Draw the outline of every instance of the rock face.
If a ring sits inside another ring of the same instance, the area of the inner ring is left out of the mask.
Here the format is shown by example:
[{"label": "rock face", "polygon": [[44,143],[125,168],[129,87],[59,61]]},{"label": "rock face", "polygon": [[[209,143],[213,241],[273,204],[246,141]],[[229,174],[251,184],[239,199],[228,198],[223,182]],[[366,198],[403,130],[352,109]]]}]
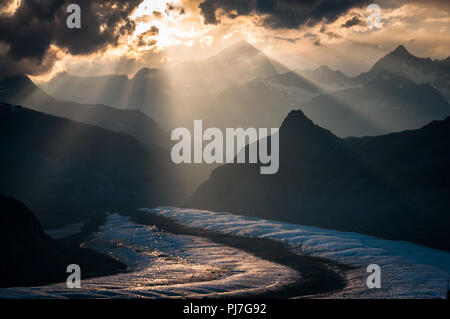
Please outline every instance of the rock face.
[{"label": "rock face", "polygon": [[439,248],[450,249],[448,228],[450,201],[450,140],[441,138],[450,134],[450,117],[443,121],[436,121],[418,130],[408,131],[375,137],[340,139],[327,130],[316,125],[300,111],[292,111],[286,118],[280,130],[280,169],[276,175],[260,175],[258,165],[229,164],[215,169],[210,177],[184,205],[189,207],[232,212],[250,216],[266,218],[347,231],[353,231],[395,240],[407,240]]},{"label": "rock face", "polygon": [[77,264],[81,266],[83,278],[101,275],[111,274],[127,269],[122,264],[109,257],[90,250],[71,246],[66,246],[54,241],[44,233],[39,222],[30,209],[12,198],[0,195],[0,253],[1,257],[0,268],[0,287],[27,286],[43,285],[50,283],[65,281],[67,277],[66,268],[69,264]]}]

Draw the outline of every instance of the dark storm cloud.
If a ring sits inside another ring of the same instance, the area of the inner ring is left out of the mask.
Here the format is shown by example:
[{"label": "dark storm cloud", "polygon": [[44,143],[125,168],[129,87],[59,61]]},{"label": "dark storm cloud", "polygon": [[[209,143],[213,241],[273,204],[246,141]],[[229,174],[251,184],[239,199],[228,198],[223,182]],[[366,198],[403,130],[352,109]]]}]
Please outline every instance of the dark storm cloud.
[{"label": "dark storm cloud", "polygon": [[151,38],[150,37],[158,35],[159,31],[159,28],[155,26],[153,26],[147,31],[142,33],[138,36],[138,40],[137,44],[138,46],[142,46],[146,45],[153,46],[157,44],[157,42],[155,39]]},{"label": "dark storm cloud", "polygon": [[180,16],[181,15],[185,14],[185,9],[183,7],[179,6],[176,5],[171,3],[167,3],[166,5],[166,9],[165,11],[166,15],[168,15],[173,11],[177,12]]},{"label": "dark storm cloud", "polygon": [[324,20],[330,22],[336,21],[337,17],[351,8],[366,6],[371,1],[359,0],[343,0],[339,1],[335,0],[330,1],[324,0],[206,0],[200,4],[201,12],[205,19],[205,23],[212,24],[219,24],[218,11],[222,12],[227,16],[233,18],[239,16],[245,16],[254,14],[267,16],[263,22],[265,26],[273,28],[297,28],[303,25],[313,25]]},{"label": "dark storm cloud", "polygon": [[[45,59],[49,60],[49,47],[53,44],[75,55],[92,53],[103,49],[108,45],[115,45],[121,35],[129,34],[135,30],[135,23],[129,19],[130,13],[138,6],[141,0],[122,1],[118,0],[79,0],[75,1],[61,0],[22,0],[20,6],[12,16],[0,16],[0,43],[10,48],[6,55],[0,57],[0,66],[7,62],[11,63],[10,68],[14,68],[22,62],[29,69],[24,71],[31,74],[43,72],[42,67]],[[66,19],[70,13],[66,13],[66,6],[71,3],[77,3],[81,9],[81,29],[69,29],[66,25]],[[1,69],[0,72],[8,71],[14,73],[13,69],[5,70]],[[23,72],[24,65],[16,71]]]},{"label": "dark storm cloud", "polygon": [[357,16],[353,16],[353,17],[344,22],[341,26],[342,27],[347,28],[351,28],[352,26],[359,25],[363,25],[366,23]]}]

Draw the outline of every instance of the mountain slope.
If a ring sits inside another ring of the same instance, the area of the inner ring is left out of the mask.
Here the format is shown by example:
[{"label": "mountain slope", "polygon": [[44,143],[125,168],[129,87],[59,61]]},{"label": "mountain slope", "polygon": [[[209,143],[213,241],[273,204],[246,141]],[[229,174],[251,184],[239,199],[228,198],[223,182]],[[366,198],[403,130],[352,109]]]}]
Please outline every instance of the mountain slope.
[{"label": "mountain slope", "polygon": [[[66,118],[74,121],[97,126],[116,132],[122,132],[132,136],[139,140],[145,148],[152,152],[156,146],[162,147],[161,153],[168,154],[171,143],[169,134],[161,128],[156,122],[140,111],[132,109],[127,110],[123,109],[118,109],[100,104],[93,105],[59,101],[54,99],[36,86],[27,76],[19,76],[0,81],[0,101],[5,101],[14,104],[19,104],[47,114]],[[171,168],[171,172],[185,189],[186,194],[192,193],[209,175],[212,168],[208,165],[199,165],[195,166],[187,165],[179,165],[181,166]],[[186,116],[185,126],[190,127],[193,123],[191,118]],[[142,71],[140,77],[147,77],[147,71]]]},{"label": "mountain slope", "polygon": [[450,102],[450,67],[449,58],[442,60],[433,60],[429,58],[422,58],[412,55],[403,45],[399,45],[396,49],[377,61],[371,69],[367,73],[363,73],[351,80],[355,83],[363,83],[371,80],[381,73],[387,71],[401,77],[407,78],[419,84],[430,83],[443,94],[443,96]]},{"label": "mountain slope", "polygon": [[265,54],[257,49],[246,41],[240,41],[223,50],[214,56],[200,62],[205,70],[205,72],[210,80],[214,78],[219,81],[225,84],[230,83],[243,83],[260,78],[262,79],[269,78],[278,74],[275,68]]},{"label": "mountain slope", "polygon": [[34,286],[65,281],[68,275],[65,270],[69,264],[78,264],[82,270],[82,278],[103,275],[109,275],[126,270],[126,267],[114,259],[87,249],[63,245],[46,236],[33,212],[21,203],[13,199],[0,194],[0,252],[2,259],[0,266],[0,287],[25,286]]},{"label": "mountain slope", "polygon": [[300,75],[293,71],[291,71],[286,73],[277,75],[276,76],[269,79],[270,82],[273,82],[278,83],[285,86],[289,86],[301,88],[312,93],[317,93],[320,89],[315,85],[308,79]]},{"label": "mountain slope", "polygon": [[319,96],[314,98],[302,107],[306,115],[321,126],[329,129],[339,137],[354,136],[377,135],[408,129],[416,129],[434,120],[441,120],[450,114],[450,106],[438,91],[429,84],[418,84],[408,79],[389,72],[384,71],[377,74],[375,78],[357,87]]},{"label": "mountain slope", "polygon": [[[99,126],[113,131],[126,133],[135,137],[142,142],[146,144],[152,144],[167,147],[170,140],[168,134],[162,130],[156,122],[138,110],[122,110],[99,104],[83,104],[72,102],[65,102],[56,100],[37,87],[27,76],[18,76],[0,81],[0,101],[12,104],[22,105],[47,114],[63,117],[71,120]],[[82,90],[83,94],[90,92],[87,90]],[[88,82],[88,86],[93,84]]]},{"label": "mountain slope", "polygon": [[339,86],[344,87],[349,86],[351,81],[349,77],[348,77],[343,73],[339,70],[331,70],[327,65],[323,65],[314,70],[305,70],[299,71],[299,74],[310,80],[322,85]]},{"label": "mountain slope", "polygon": [[184,205],[190,207],[232,212],[257,217],[266,218],[347,231],[360,232],[385,238],[407,240],[439,248],[450,249],[448,227],[450,220],[449,212],[450,141],[442,141],[441,137],[450,134],[450,119],[433,123],[419,130],[409,131],[371,138],[340,139],[328,131],[314,124],[300,111],[291,111],[280,129],[280,169],[276,175],[260,175],[258,165],[228,164],[214,170],[211,176]]},{"label": "mountain slope", "polygon": [[46,227],[85,220],[94,214],[102,213],[108,210],[166,203],[177,199],[180,193],[174,169],[167,150],[151,145],[145,148],[135,139],[122,133],[115,133],[101,128],[51,116],[16,106],[1,103],[0,108],[0,169],[1,173],[0,192],[19,199],[32,208]]},{"label": "mountain slope", "polygon": [[242,85],[233,86],[217,95],[214,102],[204,114],[203,118],[209,121],[210,124],[223,129],[230,127],[241,127],[245,128],[252,127],[258,128],[265,127],[269,128],[274,127],[279,127],[283,120],[290,110],[298,107],[294,98],[289,93],[284,93],[262,80],[254,80]]},{"label": "mountain slope", "polygon": [[128,89],[129,78],[125,75],[114,75],[91,76],[87,77],[75,76],[64,72],[59,74],[43,87],[48,92],[57,99],[64,101],[72,101],[80,103],[93,104],[97,104],[99,103],[112,106],[119,106],[123,105],[128,101],[120,99]]}]

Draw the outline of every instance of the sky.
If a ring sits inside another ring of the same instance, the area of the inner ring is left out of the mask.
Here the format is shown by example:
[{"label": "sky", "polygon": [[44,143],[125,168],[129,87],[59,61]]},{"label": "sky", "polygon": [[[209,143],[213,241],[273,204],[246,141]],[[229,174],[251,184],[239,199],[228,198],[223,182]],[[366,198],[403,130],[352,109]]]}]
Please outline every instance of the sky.
[{"label": "sky", "polygon": [[[309,69],[324,65],[341,70],[348,75],[355,75],[367,70],[380,58],[400,44],[417,56],[444,59],[450,55],[450,1],[438,0],[425,1],[385,0],[375,2],[380,8],[381,28],[368,28],[367,19],[371,13],[366,10],[371,1],[347,0],[335,1],[313,0],[71,0],[0,0],[0,77],[27,74],[38,80],[47,80],[64,71],[79,75],[95,75],[119,73],[131,76],[142,67],[167,68],[187,60],[199,60],[212,55],[237,41],[244,39],[281,64],[291,69]],[[70,29],[65,25],[68,14],[66,8],[72,2],[81,7],[81,29]]]}]

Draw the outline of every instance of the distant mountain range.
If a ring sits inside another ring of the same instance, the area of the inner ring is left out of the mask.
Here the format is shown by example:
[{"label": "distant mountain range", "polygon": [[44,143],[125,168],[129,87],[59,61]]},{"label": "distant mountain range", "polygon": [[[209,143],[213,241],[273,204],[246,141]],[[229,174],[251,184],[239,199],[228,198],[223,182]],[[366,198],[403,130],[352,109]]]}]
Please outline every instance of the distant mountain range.
[{"label": "distant mountain range", "polygon": [[39,222],[31,210],[18,201],[0,194],[0,252],[2,259],[0,266],[0,287],[35,286],[58,282],[65,282],[69,274],[65,272],[69,264],[78,264],[82,270],[82,278],[87,278],[95,276],[108,275],[126,271],[127,267],[110,257],[88,249],[65,245],[49,238],[43,231]]},{"label": "distant mountain range", "polygon": [[[290,71],[280,75],[265,54],[245,42],[241,42],[206,60],[189,62],[162,70],[143,68],[131,78],[121,75],[83,77],[61,74],[43,87],[57,98],[78,101],[64,102],[49,96],[25,76],[0,80],[0,108],[1,172],[0,191],[19,199],[32,208],[46,227],[83,220],[104,210],[178,203],[208,177],[212,167],[208,165],[174,165],[170,159],[170,139],[166,130],[178,126],[191,128],[194,119],[202,119],[205,127],[280,127],[280,172],[272,176],[261,176],[256,165],[226,165],[215,170],[211,176],[185,204],[195,207],[225,210],[257,216],[371,234],[387,238],[409,240],[448,250],[445,224],[449,196],[448,144],[444,138],[448,133],[450,107],[445,98],[448,60],[417,59],[401,46],[378,61],[369,72],[352,78],[323,66],[314,70]],[[341,137],[379,135],[371,138],[343,138]],[[21,104],[38,112],[9,104]],[[388,135],[381,135],[402,130],[412,130]]]},{"label": "distant mountain range", "polygon": [[274,175],[260,175],[258,164],[227,164],[214,170],[211,176],[184,205],[188,207],[231,212],[244,215],[368,234],[395,240],[406,240],[443,249],[450,249],[450,235],[448,231],[450,199],[450,140],[442,137],[450,135],[450,116],[442,121],[434,121],[420,129],[373,137],[341,139],[314,123],[299,110],[290,112],[280,128],[280,171]]},{"label": "distant mountain range", "polygon": [[233,127],[240,122],[256,127],[278,127],[289,111],[297,107],[297,100],[272,85],[267,79],[279,76],[274,66],[264,54],[245,41],[241,41],[211,57],[200,61],[187,61],[167,69],[154,69],[144,68],[140,70],[130,79],[123,75],[109,75],[94,77],[80,77],[62,73],[43,86],[49,93],[59,99],[88,103],[100,103],[126,109],[138,109],[148,115],[164,128],[169,130],[179,126],[188,127],[192,125],[194,119],[201,119],[209,126],[224,127]]},{"label": "distant mountain range", "polygon": [[433,120],[442,119],[450,115],[450,106],[438,91],[430,83],[419,84],[390,72],[381,71],[374,78],[358,86],[327,94],[319,95],[301,107],[305,114],[319,125],[328,129],[340,137],[353,136],[377,135],[421,127]]},{"label": "distant mountain range", "polygon": [[[142,69],[130,79],[123,75],[115,75],[95,77],[78,77],[63,73],[44,86],[49,93],[62,100],[80,101],[90,103],[101,103],[121,108],[141,110],[163,127],[169,129],[180,126],[189,127],[195,119],[202,119],[209,125],[223,128],[241,125],[256,127],[279,127],[288,112],[301,107],[310,118],[339,136],[361,136],[379,134],[420,127],[430,120],[442,119],[450,113],[445,105],[450,99],[449,80],[450,69],[448,60],[434,60],[415,57],[407,51],[405,47],[400,46],[382,58],[367,72],[351,78],[340,71],[323,66],[313,70],[299,70],[279,74],[269,59],[260,51],[244,41],[232,46],[205,60],[185,62],[168,69]],[[412,92],[413,96],[406,96]]]},{"label": "distant mountain range", "polygon": [[448,102],[450,102],[450,57],[443,60],[433,60],[429,58],[422,58],[412,55],[402,44],[376,62],[368,72],[364,72],[357,76],[353,77],[349,77],[338,70],[333,71],[328,66],[324,65],[314,70],[300,70],[288,72],[287,74],[293,73],[299,77],[312,83],[321,90],[321,93],[328,93],[353,86],[358,86],[374,79],[381,73],[387,72],[395,75],[398,77],[409,79],[417,84],[422,84],[429,83],[441,93]]},{"label": "distant mountain range", "polygon": [[33,111],[22,107],[0,103],[0,170],[2,178],[0,180],[0,192],[19,199],[34,210],[46,228],[88,219],[91,216],[113,209],[150,206],[173,202],[180,199],[183,194],[175,165],[170,159],[170,151],[150,144],[145,148],[134,138],[126,134],[113,132],[95,126],[79,123]]},{"label": "distant mountain range", "polygon": [[450,102],[450,56],[443,60],[433,60],[429,58],[422,58],[412,55],[403,45],[399,45],[396,49],[385,56],[375,63],[373,67],[366,73],[363,73],[353,79],[357,83],[363,83],[375,78],[381,72],[387,72],[392,73],[400,77],[404,77],[413,81],[419,84],[429,83],[434,87]]},{"label": "distant mountain range", "polygon": [[314,70],[303,70],[298,72],[303,77],[312,81],[316,83],[320,86],[324,88],[328,86],[335,87],[344,87],[352,85],[352,79],[347,76],[339,70],[331,70],[327,65],[323,65]]},{"label": "distant mountain range", "polygon": [[261,52],[246,42],[242,41],[205,60],[184,62],[168,69],[154,69],[144,68],[140,70],[130,79],[123,75],[109,75],[94,77],[78,77],[63,73],[51,80],[44,87],[50,94],[61,100],[67,100],[88,103],[100,103],[127,109],[137,109],[144,112],[165,128],[170,128],[192,124],[193,119],[201,119],[214,123],[223,122],[224,118],[218,118],[214,112],[209,112],[216,102],[216,95],[228,88],[238,85],[243,85],[252,80],[268,78],[278,74],[268,58]]}]

